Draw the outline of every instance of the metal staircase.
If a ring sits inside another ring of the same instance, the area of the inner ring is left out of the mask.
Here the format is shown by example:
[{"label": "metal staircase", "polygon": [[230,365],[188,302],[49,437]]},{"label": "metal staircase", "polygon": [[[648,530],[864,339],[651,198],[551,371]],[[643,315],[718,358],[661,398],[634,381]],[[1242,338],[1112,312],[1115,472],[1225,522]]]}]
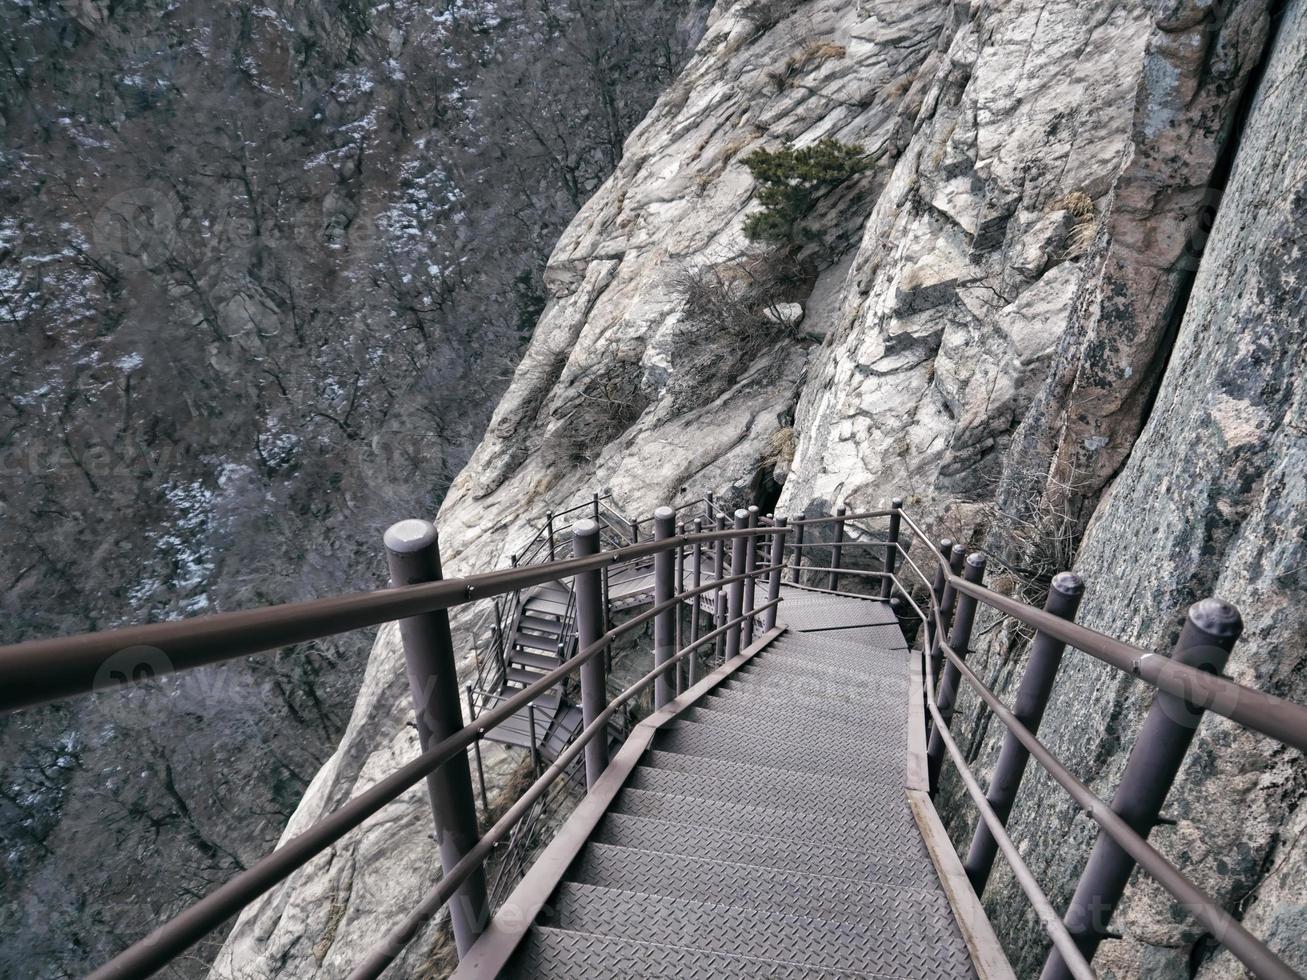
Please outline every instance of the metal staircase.
[{"label": "metal staircase", "polygon": [[[915,768],[909,761],[911,655],[889,603],[786,587],[782,607],[797,627],[772,633],[730,670],[725,666],[683,696],[637,758],[611,764],[622,783],[599,818],[579,812],[536,864],[567,868],[559,881],[531,873],[504,904],[517,918],[524,909],[541,908],[535,922],[497,920],[469,953],[456,977],[584,978],[599,977],[976,977],[976,968],[904,791]],[[583,837],[570,826],[594,824]]]},{"label": "metal staircase", "polygon": [[[94,971],[92,980],[133,980],[156,972],[425,780],[442,874],[357,960],[349,980],[377,980],[447,908],[462,977],[1012,978],[1012,970],[979,902],[999,855],[1049,937],[1041,980],[1093,980],[1092,961],[1135,867],[1151,878],[1253,975],[1269,980],[1303,980],[1299,972],[1148,842],[1204,711],[1307,753],[1307,707],[1221,675],[1243,627],[1237,609],[1212,597],[1191,605],[1170,655],[1119,641],[1073,622],[1085,584],[1070,572],[1053,577],[1043,610],[984,586],[985,556],[928,536],[896,499],[887,510],[769,518],[755,508],[734,511],[729,529],[712,502],[688,530],[671,506],[655,510],[651,537],[596,497],[574,509],[570,537],[556,534],[554,513],[511,568],[443,580],[437,529],[421,519],[397,523],[384,536],[392,585],[370,592],[33,642],[0,649],[0,710],[11,710],[399,620],[420,751]],[[1155,691],[1110,804],[1077,778],[1037,736],[1061,661],[1068,651],[1090,657]],[[1006,829],[1026,768],[1035,766],[1069,795],[1098,832],[1064,915],[1049,897]],[[1034,634],[1012,708],[966,662],[979,609]],[[471,767],[484,737],[532,748],[537,776],[499,813],[475,805]],[[954,739],[955,707],[964,688],[981,699],[1004,735],[987,789]],[[492,645],[478,653],[470,723],[461,709],[449,609],[483,601]],[[942,778],[956,778],[978,813],[965,863],[948,838],[933,802]],[[654,633],[648,672],[615,688],[607,674],[615,642]],[[910,650],[899,625],[920,624]]]}]

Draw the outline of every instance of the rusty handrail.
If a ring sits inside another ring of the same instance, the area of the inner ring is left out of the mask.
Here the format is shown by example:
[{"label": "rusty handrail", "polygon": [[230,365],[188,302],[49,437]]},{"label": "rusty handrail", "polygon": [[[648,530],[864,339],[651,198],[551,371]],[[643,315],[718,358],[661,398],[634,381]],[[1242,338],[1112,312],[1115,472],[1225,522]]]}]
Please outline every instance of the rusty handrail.
[{"label": "rusty handrail", "polygon": [[934,544],[905,511],[903,521],[926,546],[945,569],[945,581],[957,591],[970,596],[1001,613],[1056,638],[1081,651],[1160,690],[1195,703],[1307,754],[1307,707],[1172,660],[1168,656],[1124,642],[1020,602],[953,574]]},{"label": "rusty handrail", "polygon": [[[485,573],[418,585],[408,585],[249,610],[212,614],[181,620],[20,643],[0,648],[0,711],[8,711],[237,658],[492,597],[664,551],[685,544],[776,532],[770,529],[750,531],[726,530],[684,535],[669,541],[650,541],[584,558]],[[135,665],[150,668],[149,678],[130,676]]]},{"label": "rusty handrail", "polygon": [[[247,868],[90,974],[87,980],[125,980],[150,974],[175,958],[221,923],[288,876],[468,746],[611,645],[619,637],[674,608],[686,598],[749,578],[771,573],[770,566],[716,581],[684,592],[607,631],[598,640],[493,709],[482,714],[399,769]],[[658,541],[655,550],[676,548],[678,539],[696,537],[687,534]],[[587,570],[601,567],[603,563],[585,562]],[[784,529],[762,532],[753,533],[785,533]],[[576,564],[575,560],[556,565]]]}]

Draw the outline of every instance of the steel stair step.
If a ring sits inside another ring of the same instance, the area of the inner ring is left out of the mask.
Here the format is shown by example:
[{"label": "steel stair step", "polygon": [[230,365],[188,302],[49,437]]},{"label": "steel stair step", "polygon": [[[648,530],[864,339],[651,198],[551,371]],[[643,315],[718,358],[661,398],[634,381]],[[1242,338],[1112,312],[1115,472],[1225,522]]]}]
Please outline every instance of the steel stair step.
[{"label": "steel stair step", "polygon": [[693,722],[677,722],[656,734],[653,745],[657,748],[679,753],[747,763],[762,759],[772,768],[863,781],[874,779],[878,760],[892,756],[897,765],[903,766],[902,751],[893,745],[865,743],[858,751],[846,746],[816,748],[750,733],[714,728]]},{"label": "steel stair step", "polygon": [[763,960],[767,963],[835,971],[842,976],[896,977],[910,974],[936,976],[952,974],[949,960],[959,955],[970,965],[965,944],[939,941],[957,928],[951,921],[925,915],[910,893],[875,910],[875,914],[860,922],[841,921],[698,901],[684,900],[576,883],[565,883],[554,897],[551,925],[586,933]]},{"label": "steel stair step", "polygon": [[931,914],[947,914],[950,906],[942,894],[933,889],[920,887],[923,869],[917,857],[900,860],[887,859],[880,867],[880,878],[864,880],[813,874],[785,868],[775,868],[718,860],[707,856],[689,855],[670,861],[667,854],[591,842],[567,876],[570,881],[681,899],[840,921],[864,921],[881,917],[884,906],[909,899]]},{"label": "steel stair step", "polygon": [[833,813],[856,811],[897,812],[904,804],[900,790],[905,779],[902,760],[876,760],[873,778],[855,781],[828,775],[817,775],[779,769],[761,764],[709,758],[656,750],[647,754],[628,781],[628,787],[755,805],[761,797],[774,807],[817,812],[828,805]]},{"label": "steel stair step", "polygon": [[727,687],[719,687],[696,703],[717,712],[742,714],[746,716],[762,718],[775,717],[787,719],[799,717],[810,717],[815,711],[835,724],[854,725],[861,723],[870,713],[864,706],[836,704],[816,699],[802,698],[762,697]]},{"label": "steel stair step", "polygon": [[519,627],[556,636],[560,635],[562,630],[562,621],[557,619],[525,614],[519,618]]},{"label": "steel stair step", "polygon": [[893,701],[905,702],[907,693],[907,677],[901,678],[897,692],[888,680],[877,690],[852,689],[844,685],[825,682],[820,678],[788,675],[758,675],[735,673],[723,686],[768,697],[787,699],[795,697],[818,701],[828,701],[850,706],[860,706],[872,710],[881,710],[890,706]]},{"label": "steel stair step", "polygon": [[519,664],[523,666],[543,671],[553,670],[563,662],[557,655],[552,656],[518,649],[509,651],[508,658],[509,664]]},{"label": "steel stair step", "polygon": [[793,839],[769,837],[724,828],[683,826],[670,821],[608,813],[592,837],[591,841],[672,855],[691,856],[832,877],[843,877],[861,880],[882,880],[881,866],[890,855],[904,857],[910,854],[920,868],[920,857],[913,841],[903,833],[908,824],[885,828],[883,833],[867,841],[864,850],[838,849],[828,845]]},{"label": "steel stair step", "polygon": [[751,805],[625,788],[614,802],[611,812],[696,826],[726,828],[746,828],[752,834],[828,844],[847,849],[861,848],[879,832],[877,823],[867,815],[849,809],[839,815],[773,807],[770,799],[760,798],[766,805]]},{"label": "steel stair step", "polygon": [[537,926],[532,928],[506,971],[508,977],[548,980],[687,980],[754,980],[760,976],[777,980],[835,980],[840,976],[856,976],[769,962],[765,960],[704,951],[678,946],[664,946],[638,941]]},{"label": "steel stair step", "polygon": [[[814,724],[809,718],[793,711],[787,714],[766,716],[755,713],[738,713],[718,711],[701,703],[683,711],[679,718],[707,726],[785,739],[806,738],[814,735]],[[902,719],[867,713],[863,718],[856,720],[822,718],[820,732],[824,736],[857,744],[872,738],[882,740],[896,736],[902,729]]]},{"label": "steel stair step", "polygon": [[876,688],[889,683],[900,684],[907,681],[903,663],[885,665],[874,669],[854,669],[828,664],[801,662],[786,659],[780,654],[772,657],[757,656],[742,667],[734,676],[743,677],[769,676],[774,678],[791,677],[800,681],[811,679],[824,684],[842,685],[855,690],[861,688]]},{"label": "steel stair step", "polygon": [[547,637],[536,634],[518,631],[513,634],[512,642],[527,649],[551,652],[557,651],[559,645],[557,636]]}]

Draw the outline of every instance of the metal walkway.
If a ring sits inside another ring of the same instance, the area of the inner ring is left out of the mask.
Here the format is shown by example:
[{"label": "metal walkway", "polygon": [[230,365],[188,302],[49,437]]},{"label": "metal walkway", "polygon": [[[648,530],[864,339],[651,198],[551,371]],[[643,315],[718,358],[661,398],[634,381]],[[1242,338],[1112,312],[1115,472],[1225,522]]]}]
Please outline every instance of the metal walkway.
[{"label": "metal walkway", "polygon": [[[596,791],[565,825],[454,975],[459,978],[836,977],[973,978],[978,971],[908,797],[924,768],[923,745],[910,739],[913,660],[889,603],[785,587],[778,628],[673,702],[653,723],[644,744],[612,761],[609,792]],[[1004,963],[984,976],[1007,975]]]}]

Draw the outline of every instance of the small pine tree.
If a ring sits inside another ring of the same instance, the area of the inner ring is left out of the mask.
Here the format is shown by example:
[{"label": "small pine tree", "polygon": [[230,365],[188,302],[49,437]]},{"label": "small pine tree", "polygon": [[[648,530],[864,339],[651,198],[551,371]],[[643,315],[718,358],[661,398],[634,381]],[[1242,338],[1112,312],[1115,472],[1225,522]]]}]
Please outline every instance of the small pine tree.
[{"label": "small pine tree", "polygon": [[744,233],[751,240],[787,244],[800,244],[805,236],[801,223],[818,199],[868,167],[870,161],[862,147],[827,138],[797,151],[788,145],[774,151],[759,148],[742,161],[761,186],[756,196],[763,209],[746,218]]}]

